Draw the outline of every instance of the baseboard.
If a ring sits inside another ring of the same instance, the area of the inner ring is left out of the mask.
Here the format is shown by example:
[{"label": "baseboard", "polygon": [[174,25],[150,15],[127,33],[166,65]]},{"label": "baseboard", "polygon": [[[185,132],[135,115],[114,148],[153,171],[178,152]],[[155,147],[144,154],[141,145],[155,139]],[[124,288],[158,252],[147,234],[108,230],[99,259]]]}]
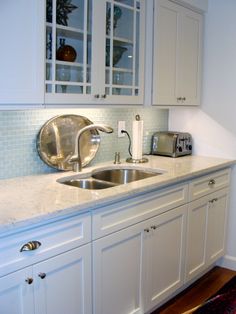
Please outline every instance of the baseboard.
[{"label": "baseboard", "polygon": [[217,263],[218,267],[219,266],[233,270],[235,270],[236,272],[236,257],[228,255],[226,255],[220,259]]}]

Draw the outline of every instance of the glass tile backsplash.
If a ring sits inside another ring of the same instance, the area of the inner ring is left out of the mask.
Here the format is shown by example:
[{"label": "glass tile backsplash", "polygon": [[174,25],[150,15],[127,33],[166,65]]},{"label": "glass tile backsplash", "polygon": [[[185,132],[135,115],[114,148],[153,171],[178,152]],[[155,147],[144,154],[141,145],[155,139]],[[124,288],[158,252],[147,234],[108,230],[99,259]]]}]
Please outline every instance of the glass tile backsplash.
[{"label": "glass tile backsplash", "polygon": [[37,135],[42,125],[52,117],[63,114],[76,114],[84,116],[88,118],[94,123],[104,123],[109,125],[114,128],[114,133],[108,134],[100,133],[101,139],[100,147],[96,156],[91,164],[94,164],[105,161],[113,160],[115,151],[119,151],[122,159],[128,157],[128,140],[127,136],[120,138],[117,137],[117,131],[118,121],[125,121],[126,125],[126,129],[132,138],[132,122],[138,113],[144,122],[143,153],[149,153],[150,151],[152,134],[156,131],[168,129],[168,109],[144,108],[133,108],[107,108],[63,109],[54,109],[15,111],[0,111],[0,179],[10,178],[14,177],[55,172],[56,170],[49,167],[39,158],[36,147],[36,141]]}]

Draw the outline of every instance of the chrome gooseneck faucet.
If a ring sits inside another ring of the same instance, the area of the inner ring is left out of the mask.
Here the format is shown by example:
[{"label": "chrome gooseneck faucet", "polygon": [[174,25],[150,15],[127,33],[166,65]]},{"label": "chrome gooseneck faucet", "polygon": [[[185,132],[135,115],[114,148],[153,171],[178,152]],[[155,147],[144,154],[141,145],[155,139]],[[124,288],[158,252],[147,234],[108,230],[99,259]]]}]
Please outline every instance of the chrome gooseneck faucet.
[{"label": "chrome gooseneck faucet", "polygon": [[100,124],[92,124],[87,126],[86,126],[80,130],[79,131],[77,134],[75,142],[75,150],[73,155],[69,160],[69,162],[73,164],[73,171],[77,172],[81,172],[82,170],[82,164],[80,150],[80,140],[81,136],[84,132],[89,130],[96,129],[103,132],[108,133],[112,133],[114,129],[106,125]]}]

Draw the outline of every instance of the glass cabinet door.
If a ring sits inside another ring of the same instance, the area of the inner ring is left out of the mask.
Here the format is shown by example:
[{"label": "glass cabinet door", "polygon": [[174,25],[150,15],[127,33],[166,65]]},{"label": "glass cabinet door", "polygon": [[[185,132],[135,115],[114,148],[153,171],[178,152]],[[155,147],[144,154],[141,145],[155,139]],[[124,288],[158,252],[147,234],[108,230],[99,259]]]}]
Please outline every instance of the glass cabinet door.
[{"label": "glass cabinet door", "polygon": [[46,0],[46,84],[46,93],[57,94],[74,94],[87,95],[91,94],[91,62],[92,36],[91,32],[92,28],[92,0]]},{"label": "glass cabinet door", "polygon": [[106,2],[106,40],[105,69],[105,95],[136,96],[140,95],[140,49],[140,11],[141,13],[140,5],[140,1],[134,0],[110,0]]}]

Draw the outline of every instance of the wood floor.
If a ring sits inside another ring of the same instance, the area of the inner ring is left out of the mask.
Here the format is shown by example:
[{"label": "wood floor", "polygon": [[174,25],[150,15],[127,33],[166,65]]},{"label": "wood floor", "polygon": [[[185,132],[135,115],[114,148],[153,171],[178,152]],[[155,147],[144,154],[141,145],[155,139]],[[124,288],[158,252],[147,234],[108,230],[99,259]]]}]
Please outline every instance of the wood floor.
[{"label": "wood floor", "polygon": [[234,271],[224,268],[219,267],[215,267],[195,283],[191,286],[182,292],[163,306],[152,313],[153,314],[180,314],[195,307],[203,302],[216,292],[228,281],[235,275],[236,275],[236,271]]}]

